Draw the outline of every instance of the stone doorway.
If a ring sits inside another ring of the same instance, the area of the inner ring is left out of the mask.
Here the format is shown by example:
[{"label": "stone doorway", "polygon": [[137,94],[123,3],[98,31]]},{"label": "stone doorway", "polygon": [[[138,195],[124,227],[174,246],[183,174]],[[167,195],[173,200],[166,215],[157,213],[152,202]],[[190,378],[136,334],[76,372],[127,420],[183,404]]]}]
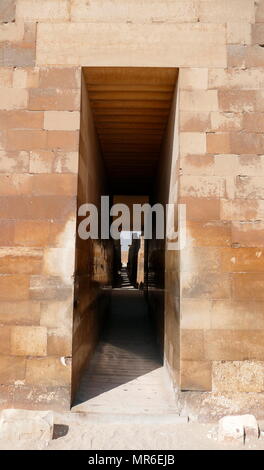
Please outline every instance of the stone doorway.
[{"label": "stone doorway", "polygon": [[[166,276],[171,276],[172,271],[177,269],[177,259],[174,254],[174,267],[166,265],[166,241],[158,239],[140,241],[145,250],[139,283],[131,265],[127,272],[133,285],[142,289],[127,293],[125,289],[112,289],[115,285],[116,268],[121,261],[117,261],[119,243],[108,239],[81,240],[77,237],[76,260],[75,306],[73,320],[72,398],[76,397],[74,409],[83,410],[95,406],[106,406],[104,399],[102,404],[99,396],[112,389],[121,388],[121,395],[131,384],[133,396],[133,380],[140,389],[140,375],[148,387],[148,373],[153,384],[152,391],[145,389],[145,409],[151,394],[162,395],[164,368],[164,361],[166,370],[171,360],[171,347],[168,340],[170,333],[166,329],[177,315],[168,300],[169,295],[178,296],[176,291],[165,295]],[[178,69],[172,68],[88,67],[82,70],[81,122],[80,131],[78,205],[88,202],[100,207],[102,196],[109,196],[113,203],[125,203],[132,209],[132,203],[167,204],[171,199],[175,183],[170,176],[177,163],[177,146],[173,146],[176,126],[177,86]],[[178,375],[175,361],[169,372]],[[117,351],[119,342],[124,346],[124,355]],[[118,371],[119,359],[127,371]],[[134,344],[130,335],[135,321]],[[132,243],[131,249],[130,264],[134,263]],[[173,336],[173,343],[178,341],[176,329]],[[96,349],[103,330],[105,336]],[[179,345],[174,345],[174,351],[179,351]],[[127,316],[127,321],[121,316],[120,312]],[[104,329],[105,322],[111,324]]]}]

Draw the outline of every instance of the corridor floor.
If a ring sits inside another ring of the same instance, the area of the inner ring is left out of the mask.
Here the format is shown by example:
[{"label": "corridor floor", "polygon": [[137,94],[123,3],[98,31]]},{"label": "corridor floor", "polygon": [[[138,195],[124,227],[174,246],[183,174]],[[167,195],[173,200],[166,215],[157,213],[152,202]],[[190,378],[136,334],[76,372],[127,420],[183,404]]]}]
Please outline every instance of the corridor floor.
[{"label": "corridor floor", "polygon": [[175,400],[157,349],[154,336],[149,319],[146,303],[142,292],[136,289],[126,289],[119,288],[113,289],[111,311],[103,334],[94,356],[84,373],[72,412],[93,412],[127,414],[164,414],[177,413]]}]

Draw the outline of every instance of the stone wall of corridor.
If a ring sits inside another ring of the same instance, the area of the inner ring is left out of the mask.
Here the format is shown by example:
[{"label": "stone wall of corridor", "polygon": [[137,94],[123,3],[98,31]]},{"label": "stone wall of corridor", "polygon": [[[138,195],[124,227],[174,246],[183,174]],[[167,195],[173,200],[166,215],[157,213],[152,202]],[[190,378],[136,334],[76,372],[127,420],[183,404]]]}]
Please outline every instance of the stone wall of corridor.
[{"label": "stone wall of corridor", "polygon": [[1,0],[0,7],[0,326],[0,406],[66,408],[70,406],[73,291],[78,161],[81,66],[136,66],[179,67],[180,160],[178,180],[180,201],[187,204],[188,239],[186,249],[181,252],[179,269],[181,333],[180,356],[180,388],[190,390],[264,392],[263,374],[264,364],[264,135],[264,0],[258,0],[117,0]]}]

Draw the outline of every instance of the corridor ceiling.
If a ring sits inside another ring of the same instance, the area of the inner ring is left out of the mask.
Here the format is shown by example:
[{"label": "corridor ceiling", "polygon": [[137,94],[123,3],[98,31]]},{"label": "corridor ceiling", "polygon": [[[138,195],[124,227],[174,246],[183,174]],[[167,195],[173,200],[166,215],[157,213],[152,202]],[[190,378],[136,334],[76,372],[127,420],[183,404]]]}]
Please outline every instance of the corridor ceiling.
[{"label": "corridor ceiling", "polygon": [[141,68],[133,67],[129,68],[109,67],[86,67],[84,73],[90,102],[93,113],[95,125],[100,142],[110,188],[116,194],[145,194],[149,192],[152,185],[171,106],[178,70],[174,68]]}]

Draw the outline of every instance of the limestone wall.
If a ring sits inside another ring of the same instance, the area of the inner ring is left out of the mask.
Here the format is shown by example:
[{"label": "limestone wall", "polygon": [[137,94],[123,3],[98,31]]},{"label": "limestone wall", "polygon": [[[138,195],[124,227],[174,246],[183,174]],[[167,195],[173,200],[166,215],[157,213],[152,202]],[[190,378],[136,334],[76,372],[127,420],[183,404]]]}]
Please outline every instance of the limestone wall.
[{"label": "limestone wall", "polygon": [[[235,370],[236,381],[233,389],[263,391],[263,383],[258,381],[255,371],[263,370],[264,349],[264,270],[263,255],[264,225],[263,184],[264,162],[263,152],[264,72],[264,0],[162,0],[158,1],[92,0],[2,0],[0,6],[0,143],[1,249],[0,276],[0,362],[1,406],[68,406],[71,380],[71,335],[77,183],[77,175],[81,66],[90,65],[179,67],[180,139],[180,197],[187,205],[188,231],[188,249],[181,253],[180,287],[181,291],[181,389],[224,390],[230,388],[230,374]],[[247,382],[243,365],[246,359]]]},{"label": "limestone wall", "polygon": [[0,225],[1,252],[0,257],[0,337],[0,348],[1,406],[23,406],[34,407],[36,402],[42,407],[56,407],[58,403],[65,408],[70,400],[72,340],[72,321],[75,224],[78,159],[80,83],[80,71],[74,68],[57,68],[13,67],[0,68],[1,97],[0,106],[1,136],[0,169],[1,220]]}]

